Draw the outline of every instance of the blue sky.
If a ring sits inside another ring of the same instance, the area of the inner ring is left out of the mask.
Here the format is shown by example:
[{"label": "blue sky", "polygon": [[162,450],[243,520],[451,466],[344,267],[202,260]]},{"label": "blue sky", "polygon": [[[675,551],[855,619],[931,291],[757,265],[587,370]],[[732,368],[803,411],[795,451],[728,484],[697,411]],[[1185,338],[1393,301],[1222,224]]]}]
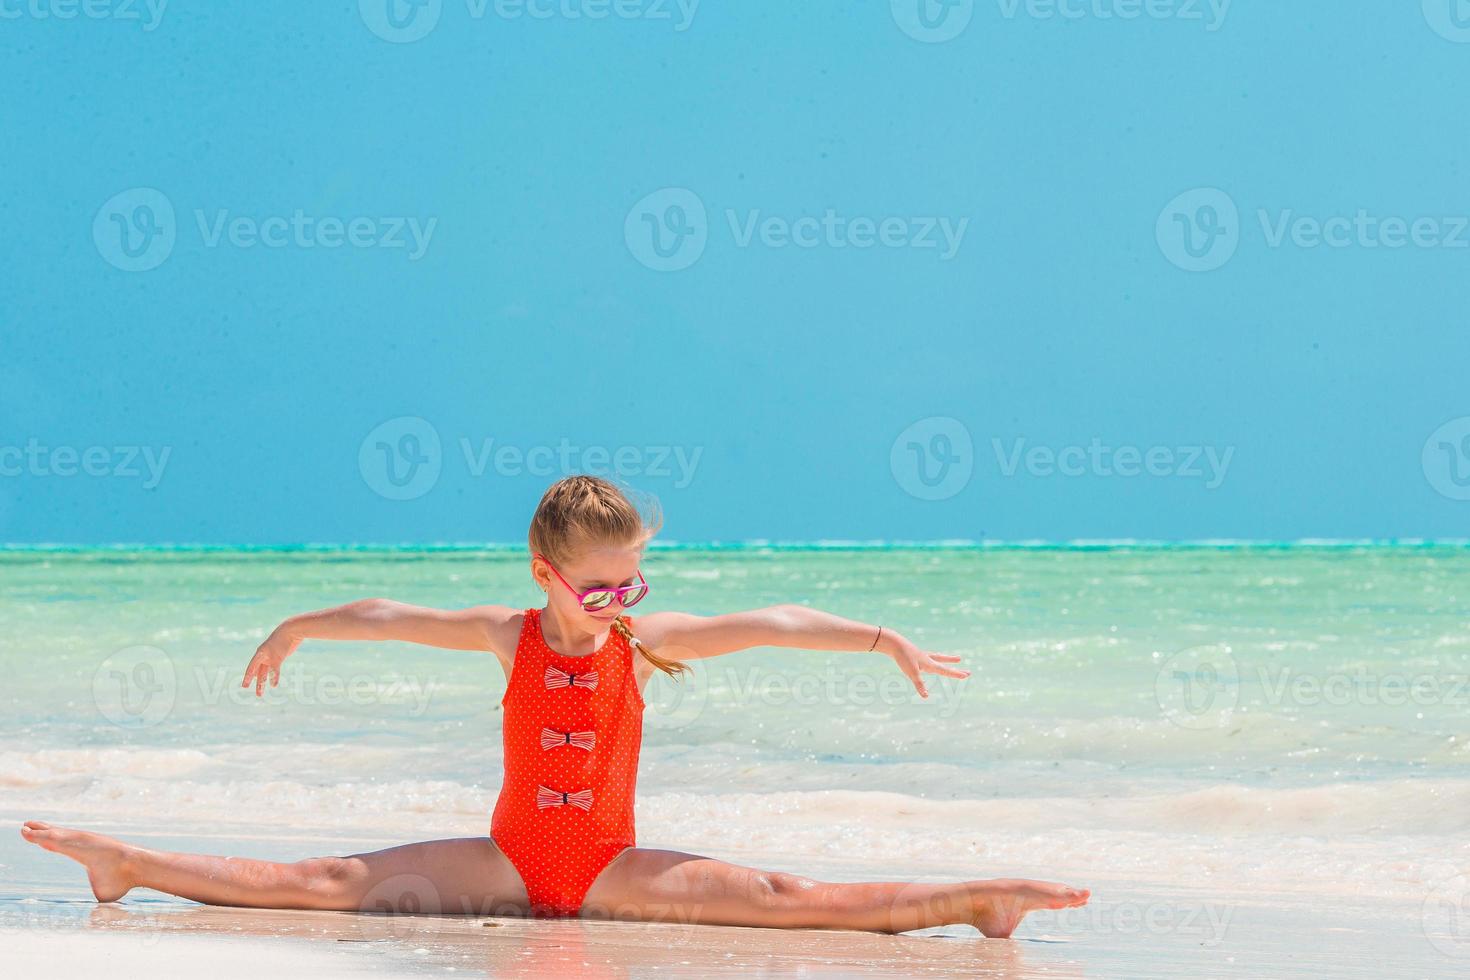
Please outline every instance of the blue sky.
[{"label": "blue sky", "polygon": [[5,0],[0,27],[5,136],[0,293],[0,540],[12,542],[381,542],[521,540],[535,499],[561,472],[610,469],[663,500],[671,540],[1464,537],[1470,525],[1470,183],[1470,132],[1459,124],[1470,90],[1470,11],[1447,1],[1360,6],[1120,0],[804,3],[546,0],[217,4],[98,1],[81,16],[64,0]]}]

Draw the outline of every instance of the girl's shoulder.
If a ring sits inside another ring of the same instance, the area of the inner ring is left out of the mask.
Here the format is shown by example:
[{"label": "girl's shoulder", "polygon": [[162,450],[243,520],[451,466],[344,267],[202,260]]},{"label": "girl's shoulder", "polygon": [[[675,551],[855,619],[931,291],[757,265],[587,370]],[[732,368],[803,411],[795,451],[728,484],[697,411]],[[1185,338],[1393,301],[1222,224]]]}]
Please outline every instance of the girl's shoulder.
[{"label": "girl's shoulder", "polygon": [[650,647],[657,647],[668,639],[670,632],[689,619],[689,614],[665,611],[636,616],[625,612],[623,618],[633,635]]},{"label": "girl's shoulder", "polygon": [[481,618],[490,649],[506,663],[514,658],[521,636],[530,616],[534,613],[535,609],[518,609],[503,607],[480,607],[487,613]]}]

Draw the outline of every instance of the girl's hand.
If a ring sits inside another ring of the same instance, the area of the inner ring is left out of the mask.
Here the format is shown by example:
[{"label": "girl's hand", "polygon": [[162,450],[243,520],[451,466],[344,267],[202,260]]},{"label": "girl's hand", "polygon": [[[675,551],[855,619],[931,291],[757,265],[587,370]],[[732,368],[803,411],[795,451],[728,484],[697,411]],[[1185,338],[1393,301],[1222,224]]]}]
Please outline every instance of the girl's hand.
[{"label": "girl's hand", "polygon": [[287,635],[277,628],[258,649],[247,667],[241,687],[249,687],[253,680],[255,684],[257,697],[262,696],[265,683],[268,678],[272,687],[278,686],[281,664],[299,647],[302,637]]},{"label": "girl's hand", "polygon": [[933,653],[922,650],[907,640],[900,640],[898,646],[889,654],[895,661],[900,669],[911,680],[922,697],[927,698],[929,693],[921,674],[930,673],[962,679],[970,677],[970,670],[944,666],[946,664],[957,663],[961,660],[960,656],[938,653]]}]

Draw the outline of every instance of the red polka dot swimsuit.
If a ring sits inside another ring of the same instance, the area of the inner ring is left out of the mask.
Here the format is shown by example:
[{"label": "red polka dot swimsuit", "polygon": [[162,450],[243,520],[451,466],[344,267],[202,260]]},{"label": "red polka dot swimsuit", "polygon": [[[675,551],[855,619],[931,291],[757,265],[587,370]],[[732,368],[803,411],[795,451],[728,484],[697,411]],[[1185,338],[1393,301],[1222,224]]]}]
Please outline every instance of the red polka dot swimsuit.
[{"label": "red polka dot swimsuit", "polygon": [[614,628],[603,645],[588,656],[572,657],[550,650],[541,629],[541,609],[526,609],[503,705],[504,780],[492,817],[491,837],[520,873],[536,917],[576,916],[594,879],[620,851],[635,845],[634,801],[644,705],[634,674],[632,645]]}]

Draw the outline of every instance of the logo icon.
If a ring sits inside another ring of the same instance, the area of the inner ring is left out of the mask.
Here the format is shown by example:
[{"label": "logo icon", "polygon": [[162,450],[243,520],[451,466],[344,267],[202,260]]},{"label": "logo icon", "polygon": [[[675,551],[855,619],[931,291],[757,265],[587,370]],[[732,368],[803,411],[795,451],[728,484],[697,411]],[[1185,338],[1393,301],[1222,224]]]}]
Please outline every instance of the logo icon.
[{"label": "logo icon", "polygon": [[398,417],[384,422],[371,431],[359,448],[359,466],[363,479],[372,490],[387,499],[400,501],[415,499],[428,493],[436,484],[442,470],[442,452],[440,439],[436,429],[426,420],[416,417]]},{"label": "logo icon", "polygon": [[121,192],[107,201],[96,214],[93,225],[93,241],[101,257],[116,268],[129,272],[145,272],[156,268],[165,262],[175,246],[177,232],[174,209],[168,198],[156,189],[140,187]]},{"label": "logo icon", "polygon": [[1230,720],[1239,703],[1240,691],[1239,667],[1228,646],[1215,645],[1189,648],[1176,653],[1165,662],[1156,675],[1156,699],[1164,715],[1173,723],[1186,729],[1203,730],[1220,727]]},{"label": "logo icon", "polygon": [[890,0],[892,16],[901,30],[914,39],[926,43],[941,43],[954,39],[968,27],[974,13],[974,0]]},{"label": "logo icon", "polygon": [[1450,420],[1438,428],[1428,439],[1423,448],[1421,461],[1426,478],[1436,491],[1447,498],[1455,500],[1470,500],[1470,416]]},{"label": "logo icon", "polygon": [[[709,694],[707,679],[701,675],[697,665],[691,664],[691,671],[675,679],[661,670],[655,670],[643,693],[645,702],[644,723],[646,728],[671,731],[685,728],[697,721],[707,706]],[[677,650],[659,649],[659,655],[671,659],[681,659]]]},{"label": "logo icon", "polygon": [[678,271],[691,267],[702,255],[708,242],[708,223],[704,202],[693,192],[684,188],[665,188],[644,197],[631,208],[625,220],[625,241],[631,254],[645,267],[662,272]]},{"label": "logo icon", "polygon": [[1220,268],[1232,258],[1238,248],[1240,237],[1239,213],[1233,199],[1223,191],[1215,188],[1200,188],[1178,195],[1159,214],[1156,227],[1156,239],[1162,254],[1177,267],[1192,272],[1206,272]]},{"label": "logo icon", "polygon": [[361,18],[370,31],[380,38],[391,43],[409,43],[417,41],[428,35],[438,24],[442,11],[442,0],[359,0],[359,10]]},{"label": "logo icon", "polygon": [[894,893],[888,904],[886,931],[942,939],[954,941],[936,942],[926,954],[936,956],[952,956],[965,953],[966,939],[974,936],[974,932],[960,923],[968,921],[972,915],[963,899],[956,895],[951,878],[935,875],[924,875],[907,882]]},{"label": "logo icon", "polygon": [[176,672],[170,657],[163,650],[150,646],[134,646],[117,651],[103,661],[94,673],[93,682],[94,701],[100,713],[115,726],[132,729],[152,727],[166,719],[173,709],[177,694]]},{"label": "logo icon", "polygon": [[1425,936],[1438,951],[1447,956],[1458,958],[1470,957],[1470,875],[1461,873],[1452,875],[1438,882],[1427,895],[1422,912],[1422,922]]},{"label": "logo icon", "polygon": [[[375,941],[391,940],[400,942],[411,940],[428,926],[429,920],[423,917],[455,911],[448,907],[432,882],[426,877],[408,872],[386,878],[373,884],[360,900],[359,915],[353,916],[354,923],[365,938]],[[464,910],[473,914],[485,914],[488,910]]]},{"label": "logo icon", "polygon": [[964,424],[952,417],[929,417],[915,422],[901,432],[892,445],[890,452],[890,468],[895,480],[902,489],[918,499],[936,501],[955,496],[968,484],[973,472],[974,452],[971,434]]},{"label": "logo icon", "polygon": [[1443,38],[1456,43],[1470,43],[1470,0],[1422,0],[1423,13],[1430,27]]}]

